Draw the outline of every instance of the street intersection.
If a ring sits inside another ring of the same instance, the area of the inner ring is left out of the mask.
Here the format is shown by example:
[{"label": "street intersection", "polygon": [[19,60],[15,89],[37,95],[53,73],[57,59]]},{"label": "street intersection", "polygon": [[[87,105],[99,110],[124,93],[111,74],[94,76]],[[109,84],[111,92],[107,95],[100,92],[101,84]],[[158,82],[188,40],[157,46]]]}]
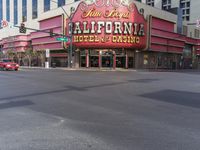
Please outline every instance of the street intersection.
[{"label": "street intersection", "polygon": [[11,71],[0,71],[0,150],[101,150],[199,150],[200,144],[200,72],[160,72],[138,71],[74,71],[54,69],[23,69],[17,72]]}]

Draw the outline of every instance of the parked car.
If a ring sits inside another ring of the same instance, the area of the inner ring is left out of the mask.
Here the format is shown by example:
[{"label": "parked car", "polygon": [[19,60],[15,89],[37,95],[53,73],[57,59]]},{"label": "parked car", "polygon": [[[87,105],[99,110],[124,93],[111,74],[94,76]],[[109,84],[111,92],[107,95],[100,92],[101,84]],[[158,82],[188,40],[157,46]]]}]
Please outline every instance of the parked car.
[{"label": "parked car", "polygon": [[3,70],[13,70],[18,71],[19,67],[19,65],[11,60],[12,59],[4,59],[0,60],[0,69]]}]

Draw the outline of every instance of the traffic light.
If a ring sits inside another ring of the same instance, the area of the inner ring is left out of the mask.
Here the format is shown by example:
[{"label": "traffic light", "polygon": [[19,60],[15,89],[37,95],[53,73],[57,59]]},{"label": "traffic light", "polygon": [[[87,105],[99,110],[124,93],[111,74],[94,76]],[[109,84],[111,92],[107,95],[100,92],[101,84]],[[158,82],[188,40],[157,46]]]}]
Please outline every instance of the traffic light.
[{"label": "traffic light", "polygon": [[19,32],[22,33],[26,33],[26,28],[24,23],[21,23],[20,27],[19,28]]}]

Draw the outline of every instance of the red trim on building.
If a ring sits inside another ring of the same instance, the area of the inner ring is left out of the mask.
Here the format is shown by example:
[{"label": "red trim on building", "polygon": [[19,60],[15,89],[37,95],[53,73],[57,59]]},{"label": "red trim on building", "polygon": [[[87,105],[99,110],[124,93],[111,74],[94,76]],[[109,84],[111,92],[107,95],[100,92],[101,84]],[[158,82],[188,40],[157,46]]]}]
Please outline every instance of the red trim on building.
[{"label": "red trim on building", "polygon": [[183,35],[175,33],[174,31],[175,27],[175,24],[172,22],[164,20],[158,18],[152,17],[151,37],[150,51],[164,52],[173,53],[178,53],[182,54],[185,46],[185,44],[190,44],[195,46],[197,44],[197,40],[192,38],[187,37]]}]

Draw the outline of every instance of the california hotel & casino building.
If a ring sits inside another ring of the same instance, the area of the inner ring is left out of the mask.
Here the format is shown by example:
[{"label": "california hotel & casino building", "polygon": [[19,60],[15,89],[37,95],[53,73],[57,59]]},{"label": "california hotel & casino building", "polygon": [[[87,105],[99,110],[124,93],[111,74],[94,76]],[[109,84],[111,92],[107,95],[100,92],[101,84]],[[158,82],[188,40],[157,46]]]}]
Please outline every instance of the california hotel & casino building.
[{"label": "california hotel & casino building", "polygon": [[[83,1],[70,2],[61,8],[54,6],[50,6],[56,8],[46,11],[38,9],[37,19],[28,19],[29,13],[27,13],[27,18],[24,22],[26,27],[37,29],[39,31],[31,31],[27,30],[26,34],[20,33],[17,27],[12,28],[6,27],[0,29],[0,43],[1,53],[5,56],[11,49],[15,54],[13,59],[21,65],[44,66],[45,60],[45,50],[50,49],[50,64],[57,67],[68,67],[68,54],[70,46],[70,39],[66,42],[55,40],[61,36],[53,36],[48,33],[40,32],[41,31],[50,31],[59,34],[63,34],[68,37],[72,36],[72,67],[77,68],[108,68],[117,69],[117,68],[132,69],[190,69],[188,68],[200,69],[200,48],[199,29],[194,26],[187,26],[184,22],[178,23],[178,15],[171,13],[134,1],[130,2],[116,3],[113,1],[106,1],[102,0],[94,3],[83,2]],[[31,65],[27,58],[26,51],[31,49],[38,55],[33,55],[31,59]],[[20,25],[22,16],[23,12],[19,15],[18,24]],[[69,8],[75,8],[73,12]],[[63,8],[67,12],[63,13]],[[181,26],[181,34],[179,31]],[[71,14],[71,20],[69,17]]]}]

